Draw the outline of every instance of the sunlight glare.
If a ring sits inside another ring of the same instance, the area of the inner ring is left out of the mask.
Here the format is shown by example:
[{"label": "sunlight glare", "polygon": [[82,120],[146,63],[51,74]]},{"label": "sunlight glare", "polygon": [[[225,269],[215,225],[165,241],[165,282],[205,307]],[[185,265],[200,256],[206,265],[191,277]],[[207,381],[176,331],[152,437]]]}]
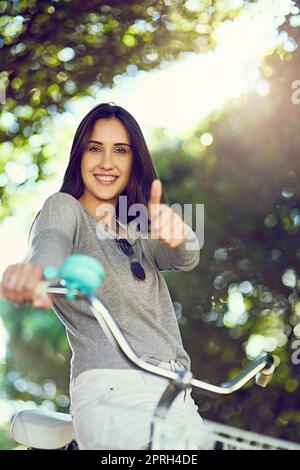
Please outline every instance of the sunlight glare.
[{"label": "sunlight glare", "polygon": [[243,13],[232,21],[227,20],[219,26],[216,32],[216,39],[217,45],[214,51],[206,53],[182,53],[177,60],[171,63],[163,64],[157,69],[147,73],[141,70],[133,77],[119,77],[118,86],[112,89],[104,88],[97,93],[97,102],[104,101],[113,101],[125,107],[134,114],[150,138],[152,130],[158,127],[165,128],[169,138],[184,138],[195,130],[201,120],[215,109],[219,109],[229,100],[240,96],[250,90],[258,87],[258,92],[263,96],[267,95],[269,91],[266,85],[262,84],[259,69],[263,57],[274,50],[278,40],[278,20],[288,13],[293,3],[289,0],[262,0],[253,4],[246,5]]}]

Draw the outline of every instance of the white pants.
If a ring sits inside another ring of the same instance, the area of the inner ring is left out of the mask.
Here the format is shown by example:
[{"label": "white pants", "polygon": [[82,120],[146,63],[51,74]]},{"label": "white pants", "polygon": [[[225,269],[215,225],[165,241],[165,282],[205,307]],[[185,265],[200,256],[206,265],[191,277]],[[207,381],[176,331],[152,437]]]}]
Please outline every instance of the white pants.
[{"label": "white pants", "polygon": [[[74,437],[78,444],[80,450],[117,449],[121,450],[146,448],[150,440],[150,425],[154,410],[168,383],[168,379],[159,377],[141,370],[131,369],[91,369],[80,374],[70,384],[71,412],[73,419]],[[197,446],[188,448],[192,449],[207,448],[207,440],[206,431],[196,405],[191,396],[191,389],[179,394],[171,405],[166,418],[174,432],[178,432],[182,435],[187,423],[192,427],[192,435],[197,437]],[[177,371],[181,366],[174,361],[160,362],[159,367]],[[166,447],[171,450],[179,447]]]}]

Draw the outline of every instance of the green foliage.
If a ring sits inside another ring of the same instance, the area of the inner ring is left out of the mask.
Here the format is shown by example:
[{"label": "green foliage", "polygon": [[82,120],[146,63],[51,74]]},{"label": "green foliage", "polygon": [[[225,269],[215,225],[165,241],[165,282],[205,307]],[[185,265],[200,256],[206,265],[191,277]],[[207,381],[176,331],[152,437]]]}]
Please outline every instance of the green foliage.
[{"label": "green foliage", "polygon": [[[0,398],[7,400],[6,405],[2,400],[2,406],[12,410],[21,410],[23,406],[31,408],[37,405],[43,405],[62,412],[68,412],[69,404],[68,396],[70,351],[65,334],[65,329],[52,311],[37,310],[31,307],[15,308],[12,304],[1,301],[1,315],[6,329],[9,334],[9,339],[5,364],[1,365]],[[17,445],[9,438],[9,419],[1,429],[0,438],[0,449],[14,449]],[[19,400],[13,407],[14,400]]]},{"label": "green foliage", "polygon": [[[5,326],[10,335],[10,342],[7,357],[7,371],[17,371],[17,378],[27,378],[38,384],[46,380],[50,380],[55,377],[57,388],[65,392],[68,386],[68,374],[66,374],[70,357],[70,352],[66,337],[64,328],[52,310],[47,311],[34,309],[28,306],[23,308],[16,308],[11,304],[1,301],[1,311]],[[18,390],[14,389],[14,380],[11,383],[10,394],[16,397],[18,396]],[[27,398],[32,399],[29,394]],[[11,382],[8,379],[7,385]]]},{"label": "green foliage", "polygon": [[243,8],[236,8],[219,1],[205,0],[192,9],[185,0],[170,1],[154,0],[133,1],[109,0],[103,3],[96,0],[75,0],[69,1],[57,0],[51,3],[45,0],[0,1],[0,86],[5,88],[6,101],[3,105],[0,123],[0,172],[4,172],[7,161],[25,165],[27,177],[19,183],[7,179],[7,184],[0,185],[0,219],[4,218],[16,208],[26,189],[32,192],[33,182],[49,178],[49,160],[54,157],[51,144],[38,137],[47,128],[53,116],[67,110],[71,99],[86,96],[93,96],[104,86],[110,86],[122,76],[132,76],[140,70],[149,71],[165,61],[173,60],[186,51],[205,51],[214,44],[214,31],[221,22],[235,17]]}]

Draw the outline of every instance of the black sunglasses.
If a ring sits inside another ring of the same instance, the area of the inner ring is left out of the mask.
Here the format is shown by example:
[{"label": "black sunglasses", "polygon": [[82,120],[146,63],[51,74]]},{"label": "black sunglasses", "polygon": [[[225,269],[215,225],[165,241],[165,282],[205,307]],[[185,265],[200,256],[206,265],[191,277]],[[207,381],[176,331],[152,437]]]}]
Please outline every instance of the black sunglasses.
[{"label": "black sunglasses", "polygon": [[[116,239],[114,239],[123,253],[130,258],[134,255],[134,251],[133,248],[127,239],[122,238]],[[146,277],[144,269],[138,261],[131,261],[131,271],[133,275],[137,280],[144,281]]]}]

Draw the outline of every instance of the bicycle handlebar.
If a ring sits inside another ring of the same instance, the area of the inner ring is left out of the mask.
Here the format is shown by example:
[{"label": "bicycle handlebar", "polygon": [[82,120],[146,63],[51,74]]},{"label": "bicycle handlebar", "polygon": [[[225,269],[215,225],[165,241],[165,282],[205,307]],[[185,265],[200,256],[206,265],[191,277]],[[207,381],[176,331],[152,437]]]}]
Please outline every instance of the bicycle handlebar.
[{"label": "bicycle handlebar", "polygon": [[[122,351],[125,356],[137,367],[159,376],[176,381],[180,378],[179,384],[190,385],[196,389],[217,394],[230,394],[238,390],[253,378],[256,377],[256,383],[260,386],[265,387],[271,380],[275,368],[273,356],[265,352],[261,354],[232,379],[219,385],[215,385],[193,378],[192,373],[187,370],[175,372],[158,367],[148,363],[139,358],[132,349],[117,324],[104,304],[93,294],[85,294],[75,289],[74,292],[76,296],[86,299],[90,304],[91,309],[104,332],[113,345]],[[64,287],[59,284],[51,285],[46,281],[41,281],[36,292],[46,291],[47,293],[57,295],[66,295],[68,291],[67,287]]]},{"label": "bicycle handlebar", "polygon": [[[138,357],[132,349],[115,321],[108,310],[100,300],[93,294],[85,294],[78,290],[74,289],[75,296],[86,299],[90,304],[91,309],[104,332],[114,347],[121,350],[124,355],[139,369],[143,369],[153,374],[176,381],[181,377],[181,383],[190,385],[195,388],[204,391],[223,395],[232,393],[238,390],[253,378],[256,377],[256,384],[265,388],[271,380],[275,367],[273,356],[265,352],[261,354],[232,379],[219,385],[214,385],[194,378],[191,372],[184,370],[184,374],[180,371],[176,372],[160,368],[144,361]],[[68,288],[59,284],[52,285],[47,281],[40,281],[35,289],[33,297],[35,298],[46,294],[61,295],[68,295]]]}]

